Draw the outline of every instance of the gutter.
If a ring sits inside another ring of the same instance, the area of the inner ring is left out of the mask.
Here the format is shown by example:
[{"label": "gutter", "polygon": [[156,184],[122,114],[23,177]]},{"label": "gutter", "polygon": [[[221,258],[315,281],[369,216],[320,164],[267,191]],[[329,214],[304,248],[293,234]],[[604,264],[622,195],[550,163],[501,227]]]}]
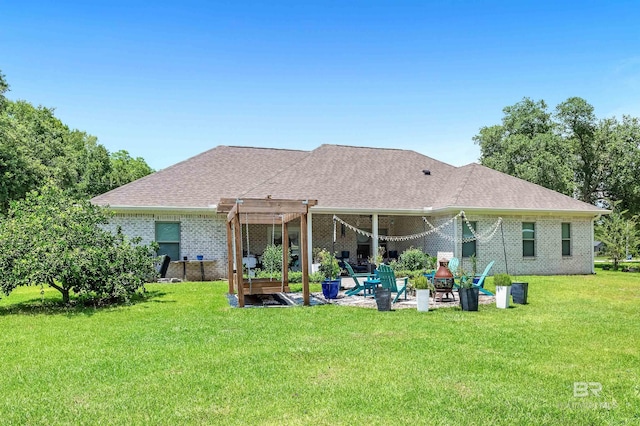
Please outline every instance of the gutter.
[{"label": "gutter", "polygon": [[117,212],[139,212],[143,213],[164,212],[172,212],[195,213],[216,213],[217,205],[211,205],[207,207],[192,207],[158,206],[145,206],[101,205],[101,207]]},{"label": "gutter", "polygon": [[514,208],[487,208],[457,206],[453,207],[447,207],[435,209],[431,209],[427,212],[439,214],[444,213],[458,212],[462,210],[469,214],[489,214],[522,215],[540,215],[544,216],[567,215],[575,216],[596,217],[603,215],[609,214],[613,211],[604,209],[592,210],[549,209]]},{"label": "gutter", "polygon": [[[451,213],[455,214],[462,210],[469,214],[473,214],[536,215],[550,216],[557,215],[565,215],[591,217],[610,214],[612,210],[601,209],[588,211],[578,210],[556,209],[502,208],[484,208],[459,206],[439,208],[425,207],[421,209],[391,209],[327,207],[315,205],[308,210],[312,213],[329,214],[370,215],[375,214],[393,216],[409,216],[442,214]],[[111,205],[101,205],[116,212],[139,212],[143,213],[162,212],[205,213],[216,213],[217,205],[213,204],[206,207],[145,206]]]}]

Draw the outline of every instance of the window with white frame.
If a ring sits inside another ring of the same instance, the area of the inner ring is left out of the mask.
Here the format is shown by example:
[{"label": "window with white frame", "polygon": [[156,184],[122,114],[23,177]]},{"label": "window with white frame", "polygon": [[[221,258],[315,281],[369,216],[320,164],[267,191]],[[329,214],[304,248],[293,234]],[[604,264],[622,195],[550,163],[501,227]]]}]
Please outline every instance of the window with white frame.
[{"label": "window with white frame", "polygon": [[535,223],[531,222],[522,222],[522,237],[523,257],[535,257]]},{"label": "window with white frame", "polygon": [[562,242],[562,256],[571,256],[571,223],[561,223],[562,229],[561,234]]}]

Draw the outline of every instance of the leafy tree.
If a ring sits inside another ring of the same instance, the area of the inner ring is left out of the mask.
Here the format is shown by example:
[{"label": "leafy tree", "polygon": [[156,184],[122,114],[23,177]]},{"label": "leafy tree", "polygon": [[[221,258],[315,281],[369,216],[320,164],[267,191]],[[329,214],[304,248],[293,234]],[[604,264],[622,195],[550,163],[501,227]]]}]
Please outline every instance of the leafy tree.
[{"label": "leafy tree", "polygon": [[602,139],[595,137],[597,125],[594,108],[583,99],[578,97],[572,97],[557,106],[555,115],[559,122],[562,134],[571,143],[571,151],[574,155],[575,160],[574,169],[574,174],[577,196],[580,200],[591,203],[596,202],[603,178],[606,155],[605,147]]},{"label": "leafy tree", "polygon": [[29,285],[48,285],[61,292],[64,302],[69,304],[71,291],[77,294],[110,299],[122,299],[142,288],[145,281],[155,276],[154,260],[150,247],[138,244],[139,240],[129,240],[120,232],[113,234],[103,229],[108,222],[109,216],[105,209],[93,205],[87,200],[75,200],[51,182],[38,191],[29,192],[24,200],[13,202],[6,219],[0,223],[0,243],[3,248],[0,252],[0,287],[7,296],[16,286]]},{"label": "leafy tree", "polygon": [[544,101],[535,102],[527,97],[517,104],[505,108],[501,125],[482,127],[473,140],[481,147],[481,164],[594,204],[607,206],[608,200],[620,201],[622,208],[634,213],[640,213],[640,120],[624,115],[621,121],[614,118],[598,120],[591,105],[580,97],[571,97],[557,106],[553,115],[548,112]]},{"label": "leafy tree", "polygon": [[614,118],[603,120],[598,129],[597,136],[606,147],[606,168],[603,175],[603,182],[602,186],[604,198],[620,203],[620,208],[635,214],[640,213],[640,121],[636,118],[624,115],[621,122]]},{"label": "leafy tree", "polygon": [[109,189],[113,189],[153,173],[153,169],[150,168],[143,158],[139,157],[134,158],[125,150],[121,150],[110,154],[109,158],[111,166],[111,171],[109,175]]},{"label": "leafy tree", "polygon": [[633,216],[628,219],[625,216],[629,211],[620,211],[614,208],[613,212],[609,215],[602,218],[597,225],[596,230],[596,238],[602,242],[604,246],[604,254],[614,261],[614,270],[618,270],[619,261],[625,259],[627,254],[636,255],[640,244],[640,232],[638,228],[637,216]]},{"label": "leafy tree", "polygon": [[505,114],[502,120],[502,124],[481,128],[479,134],[472,139],[481,147],[481,163],[486,166],[571,196],[574,190],[572,157],[567,155],[571,150],[568,142],[555,131],[556,127],[544,101],[535,102],[527,97],[520,102],[502,109]]},{"label": "leafy tree", "polygon": [[39,187],[43,181],[51,181],[74,197],[87,198],[97,195],[154,172],[141,157],[132,158],[125,150],[110,154],[106,148],[98,142],[96,137],[78,130],[71,130],[54,115],[54,109],[41,106],[36,107],[26,101],[9,101],[4,94],[10,89],[2,73],[0,74],[0,213],[7,211],[10,201],[22,199],[28,192]]}]

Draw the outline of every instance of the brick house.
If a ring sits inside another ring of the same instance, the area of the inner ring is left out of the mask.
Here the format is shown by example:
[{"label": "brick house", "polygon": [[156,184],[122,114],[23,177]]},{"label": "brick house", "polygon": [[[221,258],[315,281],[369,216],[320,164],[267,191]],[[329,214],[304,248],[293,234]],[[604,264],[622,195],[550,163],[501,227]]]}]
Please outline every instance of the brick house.
[{"label": "brick house", "polygon": [[[394,257],[410,247],[418,247],[431,254],[447,250],[462,259],[463,268],[470,269],[469,256],[475,253],[480,271],[490,260],[495,260],[494,273],[507,271],[511,274],[585,274],[593,272],[593,221],[607,211],[548,189],[476,164],[455,167],[413,151],[331,145],[323,145],[311,151],[220,146],[92,199],[95,204],[109,206],[116,213],[110,227],[121,226],[126,234],[142,237],[145,243],[157,240],[163,253],[169,254],[174,260],[204,258],[204,273],[207,280],[226,276],[226,217],[215,212],[220,198],[316,199],[318,203],[310,209],[308,224],[310,235],[308,248],[297,246],[295,222],[289,228],[293,256],[306,249],[311,256],[312,248],[327,248],[346,255],[351,263],[362,263],[381,245],[389,256]],[[258,258],[266,246],[281,236],[281,224],[249,226],[248,251]],[[185,266],[188,279],[201,279],[200,262],[175,263],[169,267],[168,276],[182,277]],[[382,236],[411,236],[411,238],[387,240],[376,238]],[[474,232],[486,238],[469,241]],[[358,233],[354,229],[373,234],[374,238]],[[334,228],[334,215],[339,218]]]}]

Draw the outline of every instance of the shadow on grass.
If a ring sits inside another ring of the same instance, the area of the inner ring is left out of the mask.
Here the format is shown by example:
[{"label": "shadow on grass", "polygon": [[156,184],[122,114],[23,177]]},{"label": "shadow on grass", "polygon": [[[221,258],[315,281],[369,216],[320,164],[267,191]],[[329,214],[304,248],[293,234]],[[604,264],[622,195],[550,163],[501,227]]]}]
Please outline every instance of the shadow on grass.
[{"label": "shadow on grass", "polygon": [[91,316],[98,311],[111,309],[115,307],[130,306],[139,304],[152,302],[157,303],[175,303],[174,301],[162,300],[158,300],[167,294],[164,292],[155,290],[135,294],[127,301],[108,302],[96,299],[86,300],[78,298],[72,299],[69,304],[64,304],[59,297],[34,298],[7,306],[0,307],[0,316],[13,315],[64,315],[71,317],[80,315]]}]

